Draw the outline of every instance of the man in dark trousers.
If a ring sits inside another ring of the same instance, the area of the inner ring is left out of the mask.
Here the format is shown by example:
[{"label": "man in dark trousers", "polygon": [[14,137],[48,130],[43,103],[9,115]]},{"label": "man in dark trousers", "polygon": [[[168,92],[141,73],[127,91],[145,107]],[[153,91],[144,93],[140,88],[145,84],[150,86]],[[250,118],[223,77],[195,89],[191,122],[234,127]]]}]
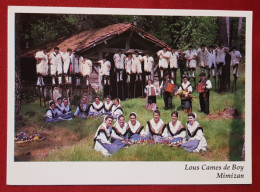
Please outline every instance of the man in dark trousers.
[{"label": "man in dark trousers", "polygon": [[201,72],[200,76],[200,80],[198,86],[199,97],[201,112],[205,113],[207,116],[209,113],[209,102],[210,90],[212,87],[211,81],[210,80],[206,78],[206,74],[205,72]]},{"label": "man in dark trousers", "polygon": [[169,78],[169,75],[166,71],[164,75],[164,80],[162,82],[160,86],[161,91],[163,91],[163,95],[165,106],[165,110],[171,109],[173,108],[172,101],[173,96],[174,92],[174,81]]}]

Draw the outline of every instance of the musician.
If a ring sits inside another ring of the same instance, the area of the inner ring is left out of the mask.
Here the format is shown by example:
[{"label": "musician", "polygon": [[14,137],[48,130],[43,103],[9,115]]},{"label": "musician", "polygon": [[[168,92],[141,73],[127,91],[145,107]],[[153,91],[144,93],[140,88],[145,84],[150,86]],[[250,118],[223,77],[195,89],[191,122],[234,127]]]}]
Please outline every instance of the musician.
[{"label": "musician", "polygon": [[50,73],[52,77],[52,85],[56,85],[56,83],[55,78],[57,72],[59,85],[62,85],[62,58],[61,54],[63,54],[59,51],[59,47],[55,47],[54,50],[55,51],[51,53],[49,57],[50,67]]},{"label": "musician", "polygon": [[[186,65],[186,66],[188,70],[188,78],[189,80],[191,76],[192,77],[195,83],[196,79],[195,72],[197,63],[196,58],[197,60],[197,50],[192,48],[194,47],[190,45],[186,51],[183,53],[185,53]],[[191,73],[192,71],[192,75]]]},{"label": "musician", "polygon": [[121,104],[120,106],[120,102],[119,98],[115,98],[114,101],[114,105],[112,107],[112,115],[114,119],[117,119],[119,115],[123,114],[123,110]]},{"label": "musician", "polygon": [[228,48],[226,47],[224,47],[224,45],[220,43],[216,49],[215,52],[216,50],[216,58],[217,70],[218,76],[222,76],[222,69],[224,65],[225,67],[226,62],[225,64],[226,53],[228,52]]},{"label": "musician", "polygon": [[44,120],[46,123],[59,122],[63,121],[63,118],[59,117],[58,118],[57,109],[55,107],[55,102],[52,100],[50,100],[49,103],[49,107],[46,111],[46,112],[44,116]]},{"label": "musician", "polygon": [[107,60],[107,58],[104,58],[101,60],[97,62],[100,63],[101,67],[99,73],[100,76],[102,76],[102,84],[105,85],[110,85],[110,73],[111,65],[110,61]]},{"label": "musician", "polygon": [[144,62],[144,67],[145,77],[145,81],[147,81],[151,79],[151,74],[153,67],[154,61],[153,57],[149,55],[149,52],[147,52],[146,51],[145,56],[143,56],[141,60]]},{"label": "musician", "polygon": [[148,80],[147,84],[144,91],[146,96],[146,109],[153,111],[156,110],[156,97],[159,93],[159,91],[155,85],[153,84],[152,80]]},{"label": "musician", "polygon": [[140,122],[136,120],[137,116],[135,112],[131,112],[130,115],[130,119],[128,123],[129,131],[129,139],[132,144],[138,142],[139,142],[145,139],[145,132],[144,128],[140,123]]},{"label": "musician", "polygon": [[233,47],[231,52],[229,53],[231,57],[230,66],[233,67],[233,74],[234,78],[238,78],[238,68],[240,61],[242,57],[240,52],[237,49],[236,51],[236,47]]},{"label": "musician", "polygon": [[110,96],[108,96],[107,95],[106,100],[104,103],[104,114],[107,115],[111,115],[112,113],[112,108],[114,104],[113,103],[111,100]]},{"label": "musician", "polygon": [[152,142],[159,143],[164,143],[166,141],[167,143],[167,141],[162,135],[164,131],[165,127],[166,129],[166,124],[164,123],[162,119],[160,119],[160,112],[159,110],[155,110],[154,112],[153,110],[153,119],[147,122],[146,129],[146,139],[149,139],[152,144]]},{"label": "musician", "polygon": [[117,78],[117,82],[122,81],[123,81],[123,75],[124,65],[124,61],[126,57],[126,55],[122,53],[122,51],[120,48],[115,55],[113,57],[115,65],[115,67]]},{"label": "musician", "polygon": [[80,83],[81,73],[82,65],[84,61],[84,58],[78,54],[76,52],[75,54],[74,60],[73,62],[74,64],[73,71],[76,78],[76,86],[80,86],[81,85]]},{"label": "musician", "polygon": [[82,63],[81,68],[81,73],[82,77],[85,77],[86,79],[86,86],[90,86],[89,85],[90,74],[92,73],[92,62],[89,58],[88,60],[88,57],[85,57]]},{"label": "musician", "polygon": [[164,79],[161,84],[160,87],[160,88],[163,93],[164,102],[165,104],[165,108],[163,109],[167,110],[173,108],[172,101],[174,90],[174,81],[170,79],[168,73],[165,73]]},{"label": "musician", "polygon": [[65,77],[65,84],[71,84],[72,82],[71,76],[72,74],[74,63],[73,65],[74,60],[74,56],[75,57],[73,53],[72,54],[72,49],[68,48],[66,53],[62,55],[63,63],[64,61],[63,68],[63,73]]},{"label": "musician", "polygon": [[157,55],[159,59],[159,63],[160,75],[161,80],[164,76],[164,73],[168,71],[169,61],[171,54],[168,50],[167,52],[167,47],[164,47],[163,49],[157,52]]},{"label": "musician", "polygon": [[172,48],[170,59],[169,62],[170,60],[170,75],[171,79],[173,79],[176,83],[177,78],[176,80],[176,76],[177,72],[176,74],[178,68],[178,64],[179,54],[176,47]]},{"label": "musician", "polygon": [[181,104],[182,110],[183,108],[186,113],[190,113],[192,110],[192,98],[190,97],[190,93],[191,94],[193,90],[192,89],[191,83],[188,80],[188,79],[187,75],[183,75],[183,81],[181,85],[178,90],[178,93],[175,94],[178,95],[179,93],[184,94],[180,96],[181,100]]},{"label": "musician", "polygon": [[119,149],[122,148],[126,145],[128,138],[128,133],[129,129],[128,125],[125,121],[124,115],[122,114],[120,115],[119,115],[117,120],[113,126],[112,128],[111,139],[114,145],[116,145]]},{"label": "musician", "polygon": [[88,115],[92,117],[95,117],[103,115],[104,111],[104,106],[103,102],[101,102],[99,97],[97,95],[95,98],[95,102],[92,103],[89,107],[89,111]]},{"label": "musician", "polygon": [[107,157],[114,153],[119,149],[116,145],[112,144],[110,140],[111,136],[112,127],[111,126],[113,119],[113,117],[111,116],[105,116],[103,123],[99,126],[95,135],[94,140],[94,149],[99,152],[100,152],[105,156]]},{"label": "musician", "polygon": [[132,55],[131,53],[127,53],[127,56],[124,62],[125,64],[125,68],[127,76],[127,78],[126,83],[127,83],[129,84],[131,80],[132,66]]},{"label": "musician", "polygon": [[201,92],[199,93],[199,97],[201,112],[205,113],[207,116],[209,113],[209,102],[210,90],[212,87],[211,81],[210,80],[206,78],[206,76],[205,72],[203,72],[198,76],[200,76],[200,80],[199,82],[198,89],[201,88],[201,90],[197,92]]},{"label": "musician", "polygon": [[36,69],[37,77],[37,81],[36,85],[39,86],[45,86],[44,79],[42,78],[48,75],[48,57],[46,53],[46,47],[42,47],[41,51],[38,51],[35,56],[36,62]]},{"label": "musician", "polygon": [[193,152],[208,151],[207,143],[203,133],[203,129],[200,125],[196,120],[197,117],[195,113],[189,113],[188,116],[188,124],[187,122],[186,127],[188,134],[188,138],[189,138],[187,142],[181,145],[181,147],[185,150],[189,152]]},{"label": "musician", "polygon": [[88,97],[84,96],[82,98],[81,104],[78,106],[77,107],[76,112],[75,110],[74,116],[77,116],[75,117],[86,119],[88,115],[88,112],[89,108],[87,102],[87,98]]},{"label": "musician", "polygon": [[178,119],[178,113],[177,111],[173,111],[171,114],[171,117],[172,121],[167,124],[167,126],[162,135],[164,136],[164,138],[168,139],[170,144],[172,145],[176,145],[178,143],[182,143],[186,141],[186,130],[184,126],[182,124]]},{"label": "musician", "polygon": [[209,69],[208,56],[209,51],[208,53],[208,49],[207,49],[205,44],[202,44],[200,48],[197,50],[198,60],[199,66],[201,70],[202,71],[206,71],[207,69],[208,73],[208,77],[209,75],[209,71],[210,73]]},{"label": "musician", "polygon": [[[217,67],[216,64],[216,50],[215,52],[214,47],[212,44],[210,47],[209,45],[208,60],[209,68],[211,71],[211,73],[214,79],[216,80],[216,71],[215,71]],[[208,75],[208,80],[210,77],[210,72]]]}]

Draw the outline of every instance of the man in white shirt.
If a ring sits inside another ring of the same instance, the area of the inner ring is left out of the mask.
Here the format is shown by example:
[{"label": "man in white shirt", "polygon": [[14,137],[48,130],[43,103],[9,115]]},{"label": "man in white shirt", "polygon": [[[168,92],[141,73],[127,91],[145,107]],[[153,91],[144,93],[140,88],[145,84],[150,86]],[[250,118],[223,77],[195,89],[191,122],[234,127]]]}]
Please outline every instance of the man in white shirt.
[{"label": "man in white shirt", "polygon": [[146,51],[145,56],[142,57],[142,61],[144,62],[144,67],[145,77],[146,83],[148,80],[152,80],[151,78],[151,74],[153,67],[154,61],[153,57],[150,56],[148,52],[147,53]]},{"label": "man in white shirt", "polygon": [[220,43],[216,49],[215,52],[216,50],[216,60],[217,68],[218,76],[222,76],[222,70],[223,66],[227,63],[225,63],[226,53],[228,52],[228,48],[226,47],[224,47],[224,45]]},{"label": "man in white shirt", "polygon": [[206,74],[207,73],[203,72],[199,75],[200,77],[199,85],[200,84],[202,84],[202,90],[204,91],[199,93],[199,97],[201,112],[205,113],[207,116],[209,113],[209,102],[210,90],[212,87],[211,81],[210,80],[206,78]]},{"label": "man in white shirt", "polygon": [[236,51],[236,47],[233,47],[231,52],[230,53],[231,58],[230,65],[232,68],[233,66],[233,74],[234,78],[238,78],[238,66],[242,57],[240,52],[237,49]]},{"label": "man in white shirt", "polygon": [[210,73],[209,69],[208,56],[209,51],[208,53],[208,49],[207,49],[205,44],[202,44],[200,48],[197,51],[199,66],[201,70],[201,72],[204,71],[206,71],[207,69],[208,73],[208,77],[209,75],[209,71]]},{"label": "man in white shirt", "polygon": [[43,77],[44,77],[48,75],[48,57],[46,53],[46,47],[44,47],[40,50],[42,51],[38,51],[35,56],[36,62],[36,72],[38,77],[37,79],[37,83],[36,85],[41,87],[45,85]]},{"label": "man in white shirt", "polygon": [[178,68],[178,64],[179,54],[177,48],[175,47],[176,48],[172,48],[170,59],[170,77],[175,81],[177,80],[176,73]]},{"label": "man in white shirt", "polygon": [[117,78],[117,82],[121,81],[122,83],[123,79],[124,63],[124,61],[126,57],[126,55],[122,53],[122,51],[123,50],[119,49],[116,54],[115,54],[113,58],[114,60],[115,67]]},{"label": "man in white shirt", "polygon": [[92,73],[92,61],[87,57],[85,57],[82,63],[81,68],[81,73],[84,78],[86,78],[86,86],[90,86],[89,85],[90,82],[89,82],[91,71]]},{"label": "man in white shirt", "polygon": [[168,71],[169,61],[171,54],[168,50],[167,52],[167,47],[164,47],[163,49],[157,52],[157,55],[159,59],[159,64],[160,74],[160,78],[163,79],[164,75],[164,73]]},{"label": "man in white shirt", "polygon": [[[217,68],[216,63],[216,51],[214,50],[214,46],[212,45],[208,47],[210,48],[209,49],[207,57],[209,66],[209,68],[214,79],[216,82],[216,66]],[[208,75],[208,80],[210,77],[210,72]]]},{"label": "man in white shirt", "polygon": [[63,68],[63,73],[65,77],[65,84],[70,84],[72,83],[71,74],[72,76],[74,58],[74,54],[72,53],[72,49],[68,48],[66,53],[62,55],[63,63],[64,61]]},{"label": "man in white shirt", "polygon": [[84,60],[84,58],[78,54],[76,52],[75,55],[73,63],[74,65],[73,69],[73,72],[75,76],[76,86],[80,86],[81,84],[80,85],[81,74],[82,64]]},{"label": "man in white shirt", "polygon": [[[194,47],[190,45],[188,49],[183,53],[185,53],[186,65],[186,66],[188,70],[188,78],[189,80],[191,76],[192,77],[194,81],[195,86],[196,84],[196,77],[195,73],[197,64],[196,58],[197,60],[197,50],[192,48]],[[192,71],[192,75],[191,73]]]},{"label": "man in white shirt", "polygon": [[111,65],[110,60],[109,62],[105,56],[102,60],[101,60],[97,62],[101,64],[101,67],[99,73],[101,77],[102,75],[102,79],[103,85],[110,85],[110,73]]},{"label": "man in white shirt", "polygon": [[51,70],[50,71],[52,78],[52,85],[55,85],[56,83],[55,78],[56,74],[58,75],[58,79],[59,85],[62,85],[62,67],[63,69],[62,62],[62,57],[58,47],[55,47],[54,50],[55,51],[51,53],[49,58],[50,68]]}]

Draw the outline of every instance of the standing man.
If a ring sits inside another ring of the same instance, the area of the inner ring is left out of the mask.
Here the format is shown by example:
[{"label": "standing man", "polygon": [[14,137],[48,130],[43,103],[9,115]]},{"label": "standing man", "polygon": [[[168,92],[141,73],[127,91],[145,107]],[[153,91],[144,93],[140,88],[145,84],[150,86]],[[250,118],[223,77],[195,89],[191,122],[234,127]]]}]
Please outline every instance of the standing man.
[{"label": "standing man", "polygon": [[[188,79],[190,79],[191,75],[194,81],[194,85],[196,86],[196,79],[195,72],[197,63],[196,58],[197,60],[197,52],[194,48],[193,50],[193,46],[190,45],[188,49],[183,53],[185,53],[186,65],[187,69],[188,67]],[[192,76],[191,74],[192,71]]]},{"label": "standing man", "polygon": [[199,94],[199,98],[200,104],[201,112],[205,113],[207,116],[209,113],[209,102],[210,90],[212,87],[211,81],[206,78],[206,74],[207,73],[203,72],[199,75],[200,77],[200,79],[198,87],[201,85],[202,90]]},{"label": "standing man", "polygon": [[135,50],[133,55],[132,56],[132,73],[135,74],[136,72],[136,77],[135,81],[138,82],[139,86],[137,87],[136,88],[137,96],[138,96],[142,95],[143,97],[143,90],[142,73],[142,67],[141,63],[142,57],[137,50]]},{"label": "standing man", "polygon": [[59,85],[62,85],[62,67],[63,69],[62,62],[62,57],[58,47],[55,47],[54,50],[55,51],[50,54],[49,62],[50,60],[50,70],[51,68],[50,72],[52,77],[52,85],[56,85],[55,77],[57,73],[58,76],[58,79]]},{"label": "standing man", "polygon": [[176,83],[177,78],[176,77],[178,66],[179,52],[178,54],[177,48],[172,48],[171,54],[170,57],[170,76]]},{"label": "standing man", "polygon": [[[210,70],[213,77],[216,82],[216,50],[215,52],[214,48],[212,44],[210,47],[209,45],[208,60],[209,70]],[[208,75],[208,80],[210,77],[210,72]]]},{"label": "standing man", "polygon": [[99,76],[101,79],[101,83],[102,83],[104,87],[103,90],[104,96],[110,94],[110,73],[111,65],[110,61],[108,61],[106,57],[101,60],[97,62],[100,63],[101,66],[99,72]]},{"label": "standing man", "polygon": [[157,53],[158,59],[159,57],[159,62],[160,76],[161,80],[164,76],[164,74],[167,70],[168,72],[169,61],[171,53],[168,50],[167,52],[167,47],[164,47],[163,50],[158,51]]},{"label": "standing man", "polygon": [[74,65],[73,70],[75,76],[76,86],[80,86],[80,80],[81,74],[82,64],[84,60],[82,56],[81,56],[77,53],[75,53],[74,62],[73,61]]},{"label": "standing man", "polygon": [[208,56],[208,51],[205,44],[202,44],[200,48],[197,51],[199,66],[201,70],[201,72],[204,71],[206,71],[207,69],[208,73],[208,77],[210,73],[209,74],[210,70],[209,72]]},{"label": "standing man", "polygon": [[233,75],[235,79],[238,78],[238,66],[242,57],[240,52],[237,49],[236,51],[236,47],[233,47],[231,52],[229,53],[231,57],[231,59],[230,66],[233,67]]},{"label": "standing man", "polygon": [[72,49],[68,48],[66,53],[62,55],[63,63],[64,61],[63,69],[63,73],[65,77],[65,84],[71,84],[72,82],[71,76],[72,74],[74,63],[73,65],[74,59],[74,54],[72,53]]},{"label": "standing man", "polygon": [[36,85],[41,87],[45,85],[43,77],[46,77],[48,74],[48,57],[46,53],[46,47],[44,47],[40,50],[42,51],[38,51],[35,56],[36,62],[36,72],[38,77],[37,79],[37,83]]},{"label": "standing man", "polygon": [[150,56],[148,52],[147,53],[146,51],[145,56],[142,57],[142,61],[144,62],[144,66],[145,78],[146,83],[148,80],[152,80],[151,77],[151,73],[153,69],[154,60],[153,57]]},{"label": "standing man", "polygon": [[86,86],[89,86],[89,83],[90,75],[92,71],[92,61],[90,60],[86,57],[85,57],[82,63],[82,64],[81,68],[82,66],[81,72],[82,76],[86,78]]},{"label": "standing man", "polygon": [[163,92],[163,96],[165,105],[165,110],[171,109],[173,108],[172,101],[173,96],[174,92],[174,81],[170,79],[169,80],[169,76],[168,73],[165,73],[164,79],[161,84],[160,87],[160,88]]},{"label": "standing man", "polygon": [[124,54],[122,54],[122,50],[120,48],[114,56],[113,59],[114,59],[115,67],[117,78],[117,82],[121,81],[122,83],[123,79],[123,75],[124,65],[124,61],[126,57],[126,55]]}]

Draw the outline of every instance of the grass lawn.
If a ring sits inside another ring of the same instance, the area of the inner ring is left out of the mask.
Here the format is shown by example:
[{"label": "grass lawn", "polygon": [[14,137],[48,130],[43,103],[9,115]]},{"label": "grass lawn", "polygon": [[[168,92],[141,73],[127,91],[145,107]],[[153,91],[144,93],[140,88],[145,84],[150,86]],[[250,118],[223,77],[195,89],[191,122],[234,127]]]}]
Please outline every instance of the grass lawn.
[{"label": "grass lawn", "polygon": [[[42,141],[40,147],[34,146],[35,148],[29,147],[37,144],[30,143],[22,149],[16,146],[15,151],[17,161],[26,160],[17,156],[22,156],[25,152],[29,151],[37,158],[27,160],[46,161],[237,161],[241,160],[241,155],[242,147],[244,142],[243,138],[245,127],[245,121],[244,117],[245,107],[245,83],[244,68],[240,66],[240,76],[237,83],[237,91],[234,93],[228,92],[220,94],[214,91],[214,86],[210,94],[210,114],[216,114],[226,108],[236,108],[242,114],[241,118],[211,118],[199,112],[199,104],[198,93],[194,92],[193,107],[193,112],[196,112],[198,116],[197,121],[202,125],[207,142],[211,152],[193,153],[189,153],[179,148],[175,148],[164,145],[139,145],[119,150],[118,152],[107,158],[93,149],[93,138],[96,131],[102,120],[94,119],[75,119],[72,121],[68,121],[55,124],[45,124],[42,119],[46,109],[40,107],[38,100],[31,103],[22,104],[22,115],[24,120],[24,124],[16,125],[16,132],[34,129],[35,132],[47,132],[46,140]],[[137,113],[137,119],[145,126],[146,122],[152,118],[152,112],[145,109],[145,100],[142,98],[121,101],[127,121],[129,120],[129,114],[133,111]],[[159,96],[157,99],[157,106],[161,113],[161,119],[167,123],[171,120],[170,114],[170,110],[165,111],[164,108],[163,98]],[[174,107],[180,114],[179,120],[185,125],[187,121],[187,116],[184,112],[180,110],[180,99],[176,97],[173,98]],[[39,148],[43,149],[37,155],[33,150],[38,150]],[[48,146],[48,142],[52,142],[52,146]],[[231,75],[231,84],[234,78]],[[72,106],[73,113],[76,107]],[[44,146],[48,148],[44,151]]]}]

